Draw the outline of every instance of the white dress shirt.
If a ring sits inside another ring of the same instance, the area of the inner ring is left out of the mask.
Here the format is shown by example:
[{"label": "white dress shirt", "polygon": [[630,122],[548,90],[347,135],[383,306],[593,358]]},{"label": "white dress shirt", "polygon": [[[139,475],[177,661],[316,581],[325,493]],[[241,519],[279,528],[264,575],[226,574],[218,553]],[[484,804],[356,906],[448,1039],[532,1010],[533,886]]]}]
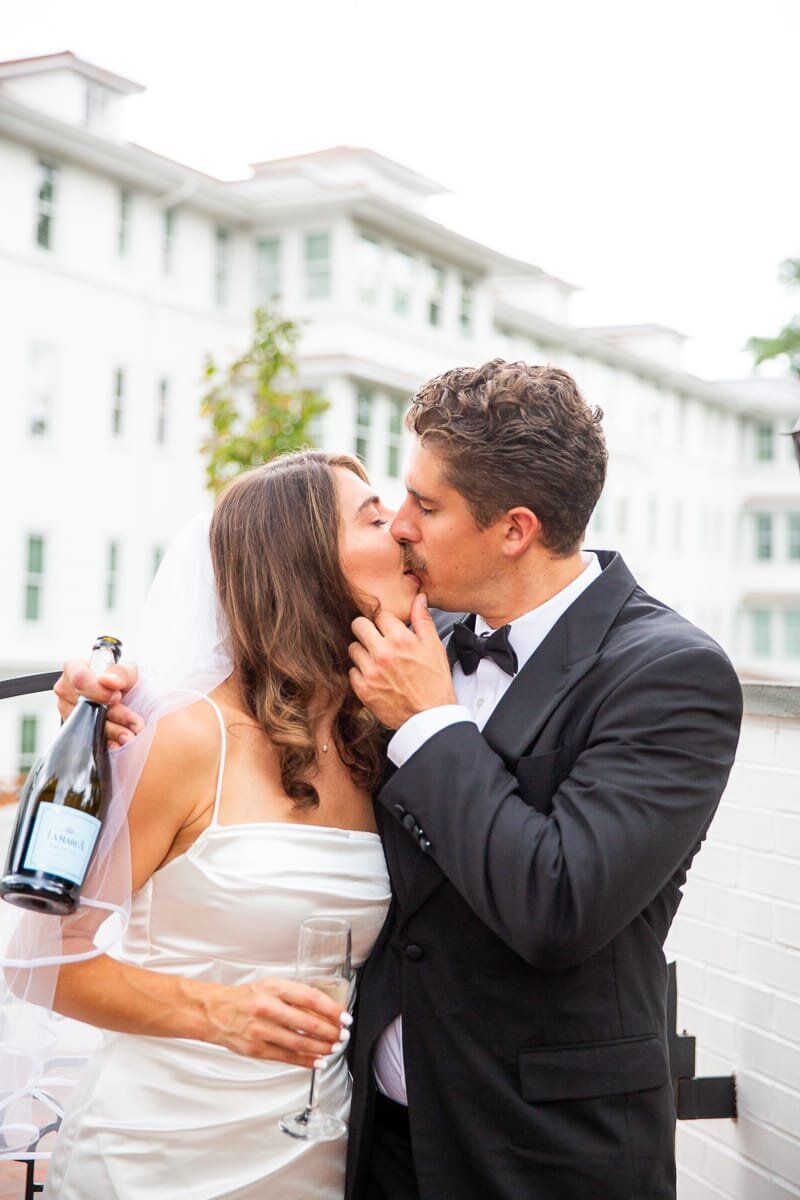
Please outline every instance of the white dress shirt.
[{"label": "white dress shirt", "polygon": [[[470,721],[483,728],[513,679],[489,657],[480,660],[475,672],[466,676],[457,661],[451,673],[458,704],[441,706],[415,714],[396,731],[388,746],[388,757],[399,768],[433,735],[452,724]],[[582,552],[585,568],[573,581],[546,602],[510,623],[509,641],[517,656],[520,671],[562,615],[601,573],[600,563],[594,552]],[[377,1086],[381,1092],[398,1103],[407,1104],[407,1098],[402,1041],[402,1016],[398,1016],[381,1035],[375,1052],[374,1069]],[[492,628],[478,615],[475,622],[475,633],[479,636],[491,634]]]}]

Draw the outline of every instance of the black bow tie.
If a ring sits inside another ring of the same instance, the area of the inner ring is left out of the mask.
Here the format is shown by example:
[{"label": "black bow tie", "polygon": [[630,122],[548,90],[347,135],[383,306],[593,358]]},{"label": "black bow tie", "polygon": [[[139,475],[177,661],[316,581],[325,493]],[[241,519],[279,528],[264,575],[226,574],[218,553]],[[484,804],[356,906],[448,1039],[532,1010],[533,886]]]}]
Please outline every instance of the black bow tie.
[{"label": "black bow tie", "polygon": [[509,641],[510,624],[505,625],[488,636],[478,636],[464,623],[456,623],[453,628],[447,649],[451,667],[458,659],[465,674],[470,675],[476,670],[481,659],[487,657],[492,658],[500,668],[510,675],[516,675],[518,668],[517,656]]}]

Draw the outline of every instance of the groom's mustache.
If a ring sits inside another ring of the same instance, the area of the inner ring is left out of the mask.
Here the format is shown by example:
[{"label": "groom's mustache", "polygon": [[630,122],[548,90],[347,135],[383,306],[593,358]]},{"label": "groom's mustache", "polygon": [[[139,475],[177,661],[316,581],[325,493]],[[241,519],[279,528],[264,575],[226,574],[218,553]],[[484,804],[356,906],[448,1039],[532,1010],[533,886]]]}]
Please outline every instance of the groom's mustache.
[{"label": "groom's mustache", "polygon": [[427,568],[424,561],[407,548],[404,548],[403,569],[406,572],[410,572],[415,574],[424,573]]}]

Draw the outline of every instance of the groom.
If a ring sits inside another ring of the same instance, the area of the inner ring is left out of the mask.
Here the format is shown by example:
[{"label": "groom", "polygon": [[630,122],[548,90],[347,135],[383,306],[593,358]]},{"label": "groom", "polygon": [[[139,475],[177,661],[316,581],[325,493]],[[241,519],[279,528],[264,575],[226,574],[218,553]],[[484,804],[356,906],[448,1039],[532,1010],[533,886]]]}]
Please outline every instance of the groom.
[{"label": "groom", "polygon": [[348,1198],[362,1200],[674,1200],[674,1110],[666,1043],[664,942],[692,860],[705,836],[733,762],[741,715],[740,685],[726,656],[710,638],[640,589],[617,553],[580,551],[585,528],[604,484],[606,453],[599,419],[563,370],[494,361],[476,369],[452,370],[422,386],[407,417],[414,440],[406,477],[407,495],[391,527],[432,606],[471,613],[443,646],[421,595],[409,629],[390,615],[355,620],[351,680],[356,693],[395,734],[388,747],[393,769],[376,806],[395,895],[391,916],[363,973],[354,1047]]}]

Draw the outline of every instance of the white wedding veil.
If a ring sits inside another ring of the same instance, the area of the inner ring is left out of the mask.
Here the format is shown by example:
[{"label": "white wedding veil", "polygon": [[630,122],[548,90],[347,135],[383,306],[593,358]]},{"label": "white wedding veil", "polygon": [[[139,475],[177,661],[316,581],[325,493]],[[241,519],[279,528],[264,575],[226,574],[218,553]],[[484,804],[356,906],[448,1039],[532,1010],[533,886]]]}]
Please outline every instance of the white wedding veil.
[{"label": "white wedding veil", "polygon": [[110,952],[124,936],[130,915],[131,889],[127,811],[136,790],[159,717],[212,691],[232,670],[224,622],[218,610],[209,543],[209,514],[200,514],[179,533],[165,555],[147,596],[134,648],[141,679],[124,701],[146,719],[145,729],[128,744],[111,752],[112,798],[93,862],[81,892],[81,905],[74,915],[61,918],[0,905],[0,1158],[33,1159],[49,1156],[46,1140],[39,1146],[40,1131],[57,1123],[77,1075],[100,1035],[96,1030],[58,1015],[51,1009],[60,966]]}]

